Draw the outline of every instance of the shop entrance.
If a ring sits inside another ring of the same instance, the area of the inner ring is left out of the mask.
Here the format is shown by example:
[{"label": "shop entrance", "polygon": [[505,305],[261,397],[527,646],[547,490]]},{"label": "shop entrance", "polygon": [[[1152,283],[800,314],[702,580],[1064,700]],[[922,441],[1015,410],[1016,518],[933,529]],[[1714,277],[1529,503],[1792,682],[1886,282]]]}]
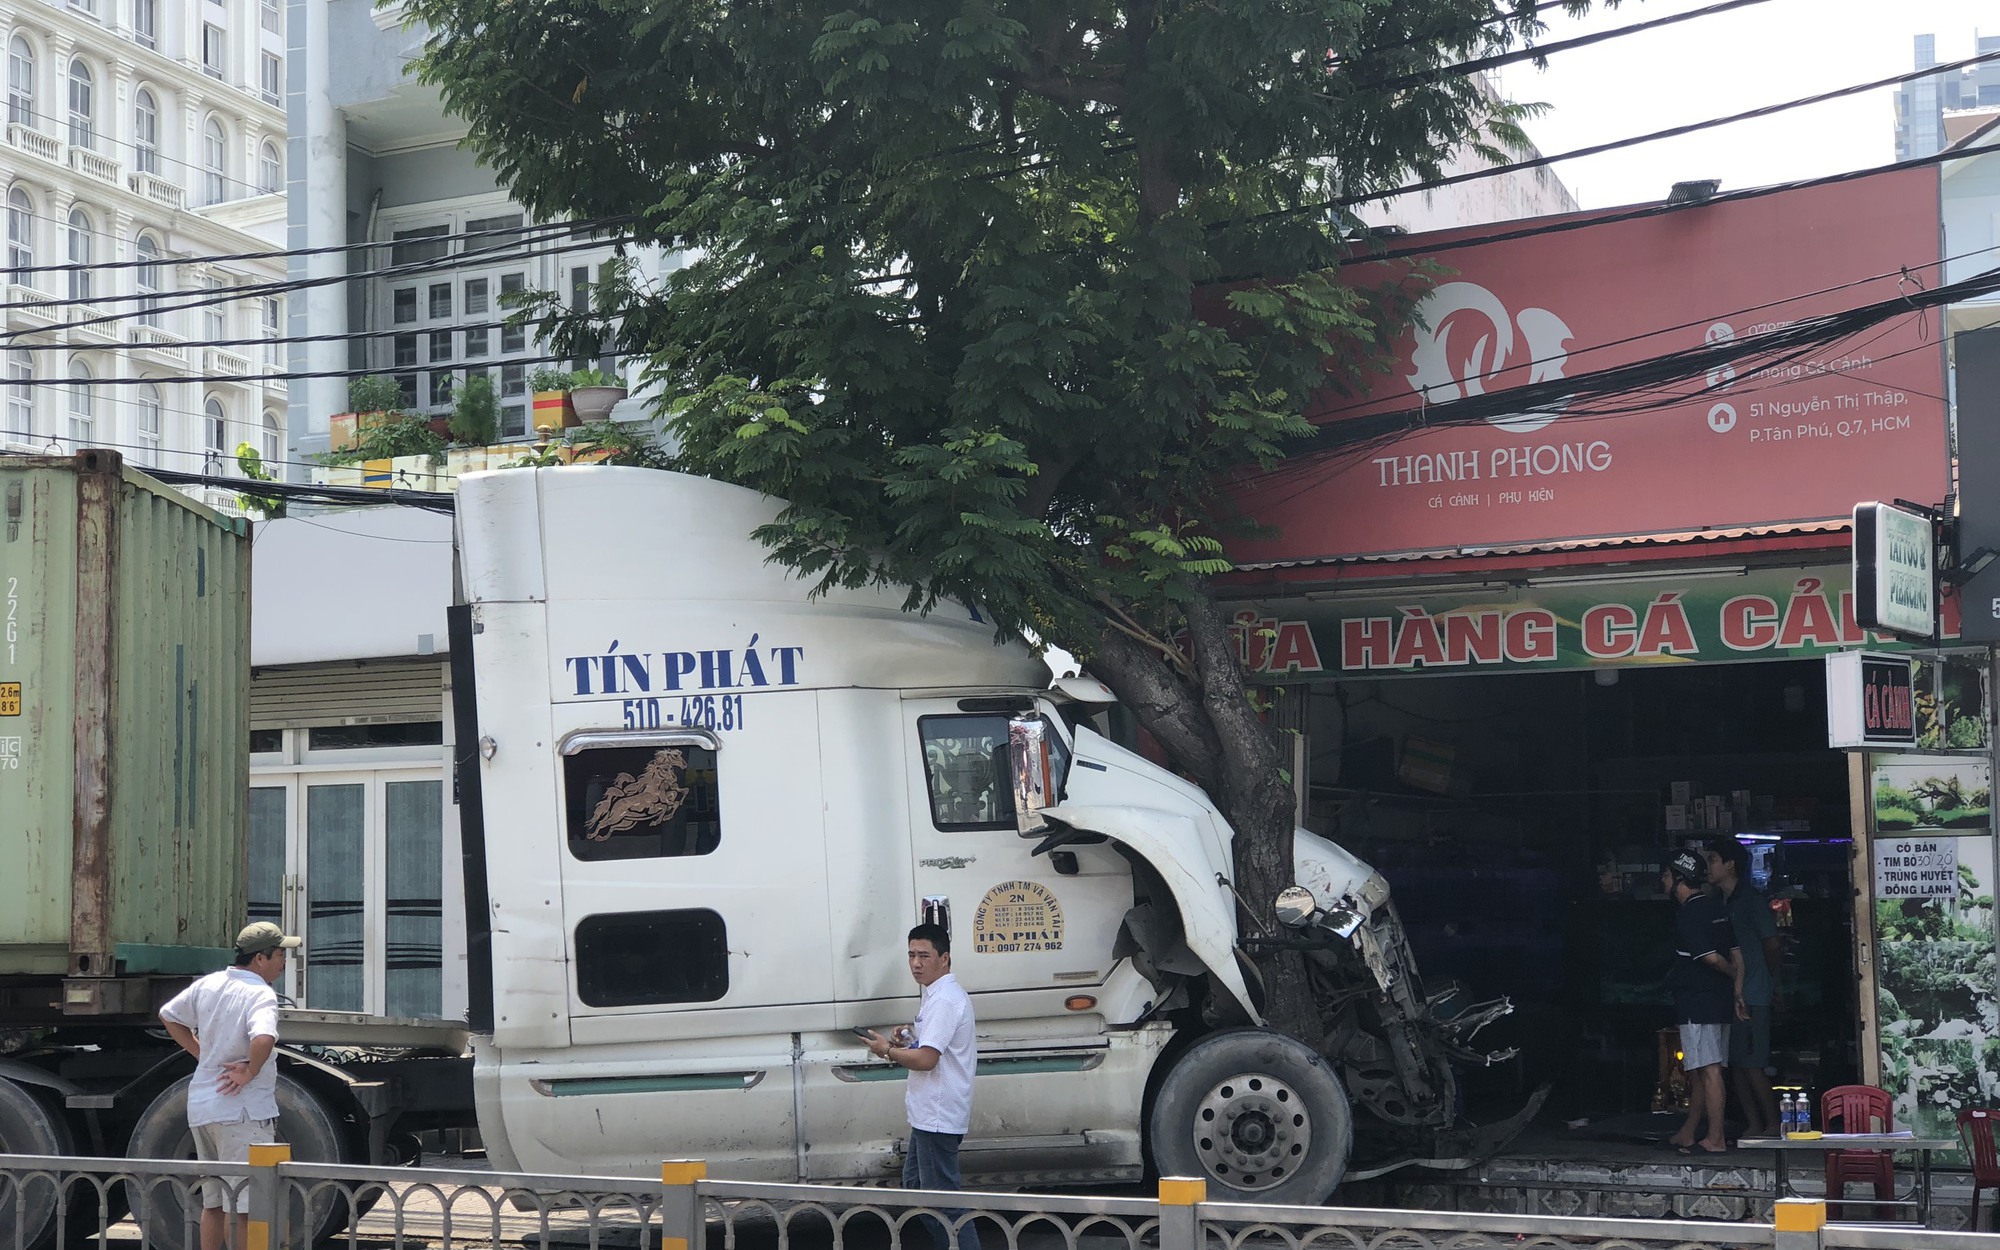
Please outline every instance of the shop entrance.
[{"label": "shop entrance", "polygon": [[1552,1085],[1549,1118],[1598,1120],[1652,1110],[1660,1080],[1659,1029],[1670,1024],[1671,904],[1660,894],[1658,865],[1674,848],[1732,836],[1749,848],[1753,879],[1771,898],[1784,950],[1772,1049],[1778,1082],[1821,1089],[1859,1079],[1847,756],[1826,746],[1824,665],[1815,660],[1553,672],[1346,679],[1313,687],[1306,711],[1310,757],[1309,825],[1374,864],[1388,878],[1427,979],[1455,978],[1480,997],[1509,994],[1518,1012],[1481,1036],[1484,1045],[1520,1047],[1517,1063],[1465,1074],[1466,1113],[1476,1120],[1506,1114],[1543,1081]]}]

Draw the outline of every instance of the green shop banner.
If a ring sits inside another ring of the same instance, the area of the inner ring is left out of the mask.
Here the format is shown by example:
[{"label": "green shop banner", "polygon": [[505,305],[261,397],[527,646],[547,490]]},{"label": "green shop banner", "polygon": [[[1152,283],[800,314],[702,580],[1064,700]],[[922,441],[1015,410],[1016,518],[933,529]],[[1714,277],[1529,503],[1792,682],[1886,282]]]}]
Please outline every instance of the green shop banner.
[{"label": "green shop banner", "polygon": [[[1761,570],[1721,576],[1697,573],[1679,579],[1653,572],[1628,581],[1527,581],[1523,583],[1335,599],[1277,601],[1272,611],[1244,607],[1231,626],[1245,667],[1258,680],[1283,681],[1309,676],[1621,667],[1810,657],[1846,649],[1897,650],[1911,645],[1856,625],[1849,569],[1839,566],[1801,570]],[[1958,601],[1951,593],[1942,600],[1944,637],[1957,637]]]}]

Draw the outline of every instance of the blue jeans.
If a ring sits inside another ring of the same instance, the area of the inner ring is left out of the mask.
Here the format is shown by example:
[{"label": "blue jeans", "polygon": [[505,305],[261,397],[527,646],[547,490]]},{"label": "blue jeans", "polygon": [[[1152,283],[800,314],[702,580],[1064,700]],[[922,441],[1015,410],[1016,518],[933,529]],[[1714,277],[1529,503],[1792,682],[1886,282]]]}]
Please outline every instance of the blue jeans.
[{"label": "blue jeans", "polygon": [[[962,1188],[958,1156],[962,1135],[941,1133],[912,1128],[905,1154],[902,1185],[905,1189],[958,1190]],[[919,1216],[914,1224],[924,1230],[936,1250],[949,1250],[951,1243],[950,1230],[934,1216]],[[981,1250],[975,1222],[968,1222],[959,1227],[957,1244],[960,1250]],[[963,1214],[962,1210],[945,1210],[943,1214],[954,1219]]]}]

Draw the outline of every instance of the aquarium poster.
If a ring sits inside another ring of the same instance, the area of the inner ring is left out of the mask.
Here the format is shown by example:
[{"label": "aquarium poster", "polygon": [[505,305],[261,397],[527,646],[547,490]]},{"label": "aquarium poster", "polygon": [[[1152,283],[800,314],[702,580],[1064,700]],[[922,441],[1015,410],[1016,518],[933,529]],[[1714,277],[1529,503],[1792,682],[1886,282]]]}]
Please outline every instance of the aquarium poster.
[{"label": "aquarium poster", "polygon": [[2000,1004],[1996,1004],[1996,933],[1994,919],[1994,843],[1990,828],[1990,770],[1986,762],[1947,757],[1874,757],[1873,860],[1877,1011],[1882,1086],[1892,1094],[1896,1127],[1928,1136],[1956,1137],[1956,1113],[1964,1107],[2000,1105]]},{"label": "aquarium poster", "polygon": [[1989,762],[1983,758],[1911,755],[1876,755],[1872,757],[1872,831],[1881,836],[1913,831],[1981,832],[1991,829]]}]

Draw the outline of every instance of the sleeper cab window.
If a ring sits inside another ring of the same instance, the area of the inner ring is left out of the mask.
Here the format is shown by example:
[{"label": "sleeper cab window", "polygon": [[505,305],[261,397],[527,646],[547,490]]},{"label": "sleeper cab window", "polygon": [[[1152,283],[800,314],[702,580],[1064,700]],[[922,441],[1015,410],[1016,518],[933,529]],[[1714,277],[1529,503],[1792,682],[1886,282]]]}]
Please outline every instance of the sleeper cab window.
[{"label": "sleeper cab window", "polygon": [[[1003,714],[969,714],[920,717],[919,728],[934,827],[946,831],[1015,828],[1009,740],[1009,717]],[[1067,749],[1052,726],[1046,727],[1055,787],[1066,774]]]},{"label": "sleeper cab window", "polygon": [[711,854],[721,842],[715,751],[692,742],[657,744],[592,747],[564,757],[567,844],[573,857],[585,861],[686,857]]},{"label": "sleeper cab window", "polygon": [[579,999],[590,1008],[712,1002],[724,997],[728,988],[728,952],[725,924],[720,914],[704,908],[595,915],[582,920],[576,928],[575,952]]}]

